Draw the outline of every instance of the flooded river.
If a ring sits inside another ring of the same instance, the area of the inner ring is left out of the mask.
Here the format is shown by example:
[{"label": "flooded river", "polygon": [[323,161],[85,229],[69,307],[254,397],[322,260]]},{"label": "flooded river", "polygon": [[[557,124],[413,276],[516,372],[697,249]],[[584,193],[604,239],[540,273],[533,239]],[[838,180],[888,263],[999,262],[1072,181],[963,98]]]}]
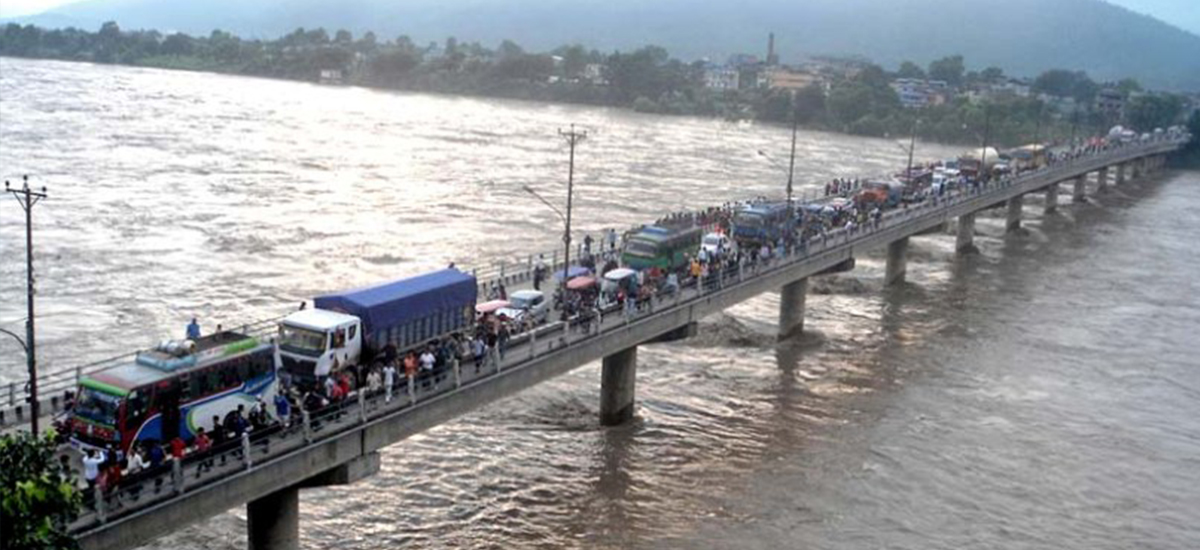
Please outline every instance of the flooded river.
[{"label": "flooded river", "polygon": [[[913,239],[907,284],[884,291],[879,255],[863,257],[854,272],[812,283],[806,335],[777,344],[773,335],[779,296],[767,294],[703,322],[697,339],[640,350],[637,420],[608,430],[597,425],[599,365],[591,365],[385,450],[381,474],[352,487],[304,492],[302,535],[307,548],[928,548],[1185,549],[1200,547],[1200,348],[1200,255],[1193,239],[1200,227],[1200,172],[1169,172],[1043,218],[1038,197],[1027,201],[1024,232],[1004,238],[999,214],[979,218],[978,255],[956,260],[951,234]],[[782,128],[699,119],[645,116],[618,110],[386,92],[191,73],[0,58],[0,176],[15,183],[25,173],[51,196],[35,208],[40,358],[50,370],[123,353],[181,333],[192,315],[206,328],[277,316],[317,293],[413,274],[446,265],[481,266],[556,246],[561,231],[556,215],[521,190],[526,184],[555,201],[565,194],[567,147],[556,131],[573,123],[590,132],[577,154],[576,237],[730,199],[782,194],[785,177],[759,150],[785,164],[789,134]],[[828,178],[877,175],[904,164],[904,151],[892,141],[800,132],[798,178],[809,193]],[[14,199],[0,200],[0,328],[20,332],[24,313],[23,219]],[[244,511],[233,510],[148,546],[184,550],[245,548]],[[13,341],[0,339],[0,383],[22,380],[24,359]],[[957,149],[918,143],[917,158],[948,156]]]}]

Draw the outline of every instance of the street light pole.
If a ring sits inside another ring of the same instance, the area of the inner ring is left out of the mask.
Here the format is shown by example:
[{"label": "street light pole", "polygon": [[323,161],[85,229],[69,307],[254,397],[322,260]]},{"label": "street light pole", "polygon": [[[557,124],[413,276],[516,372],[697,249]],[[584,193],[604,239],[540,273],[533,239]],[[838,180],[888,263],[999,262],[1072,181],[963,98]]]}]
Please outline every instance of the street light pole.
[{"label": "street light pole", "polygon": [[36,349],[35,336],[34,303],[33,249],[32,236],[32,208],[41,200],[47,197],[45,187],[39,192],[30,189],[28,182],[28,176],[23,176],[23,185],[21,189],[12,189],[8,181],[5,181],[5,191],[14,195],[25,212],[26,229],[27,269],[27,305],[26,338],[22,344],[26,351],[29,380],[29,395],[31,430],[34,436],[38,435],[39,407],[37,392]]},{"label": "street light pole", "polygon": [[908,183],[911,183],[912,179],[912,174],[913,160],[915,145],[915,138],[920,120],[921,119],[917,118],[914,121],[910,138],[910,144],[908,150],[908,155],[907,168],[905,173],[905,177]]},{"label": "street light pole", "polygon": [[794,204],[793,200],[794,178],[794,170],[795,164],[798,121],[796,99],[796,91],[791,92],[792,106],[792,122],[791,145],[788,175],[787,186],[786,190],[787,194],[787,203],[789,215],[789,222],[794,219]]},{"label": "street light pole", "polygon": [[978,178],[980,182],[984,181],[984,174],[990,176],[990,172],[986,167],[986,159],[988,142],[990,137],[990,127],[991,105],[987,104],[985,107],[985,126],[983,140],[983,144],[980,153],[980,164]]},{"label": "street light pole", "polygon": [[566,139],[569,146],[569,164],[568,183],[567,204],[565,220],[565,229],[563,238],[564,244],[564,265],[563,276],[561,284],[562,318],[565,323],[570,319],[566,306],[567,286],[569,275],[571,244],[571,221],[573,190],[573,179],[575,147],[587,138],[587,132],[577,132],[573,123],[569,131],[565,132],[560,129],[559,134]]}]

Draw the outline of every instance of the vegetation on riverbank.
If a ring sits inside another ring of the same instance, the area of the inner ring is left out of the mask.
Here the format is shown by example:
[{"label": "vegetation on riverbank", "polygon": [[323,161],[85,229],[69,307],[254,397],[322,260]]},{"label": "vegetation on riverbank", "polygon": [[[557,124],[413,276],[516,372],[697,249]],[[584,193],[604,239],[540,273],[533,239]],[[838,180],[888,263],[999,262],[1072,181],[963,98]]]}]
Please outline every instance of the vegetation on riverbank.
[{"label": "vegetation on riverbank", "polygon": [[[450,38],[443,44],[416,45],[406,36],[381,42],[372,32],[355,39],[348,31],[337,31],[332,37],[323,29],[299,29],[276,40],[246,40],[218,30],[205,37],[147,31],[124,32],[111,21],[94,33],[76,29],[50,30],[12,24],[0,29],[0,55],[85,61],[259,76],[307,81],[327,80],[380,88],[625,107],[642,112],[749,119],[786,124],[794,114],[803,127],[877,137],[906,137],[915,129],[919,137],[948,143],[1013,145],[1101,133],[1117,121],[1089,109],[1068,114],[1034,96],[993,94],[979,101],[960,94],[943,103],[920,108],[904,108],[890,83],[893,78],[937,78],[961,89],[1005,79],[1001,70],[967,71],[959,55],[931,62],[928,71],[907,62],[894,74],[865,62],[855,62],[852,70],[829,75],[819,83],[796,91],[755,86],[723,90],[706,88],[704,62],[687,63],[671,57],[664,48],[649,46],[630,52],[603,53],[574,44],[543,53],[529,53],[511,41],[503,41],[495,50]],[[1183,103],[1173,96],[1147,95],[1129,99],[1125,121],[1140,130],[1169,125],[1182,113]],[[1075,105],[1091,104],[1099,86],[1081,72],[1047,71],[1034,82],[1034,91],[1069,99]],[[1121,86],[1127,96],[1141,87],[1127,80]]]}]

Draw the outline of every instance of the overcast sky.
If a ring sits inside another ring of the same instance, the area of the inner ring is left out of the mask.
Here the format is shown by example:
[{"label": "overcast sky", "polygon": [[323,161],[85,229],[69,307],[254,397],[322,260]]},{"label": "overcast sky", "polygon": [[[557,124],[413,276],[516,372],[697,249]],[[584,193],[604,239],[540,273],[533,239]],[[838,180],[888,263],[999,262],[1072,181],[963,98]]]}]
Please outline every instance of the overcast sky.
[{"label": "overcast sky", "polygon": [[[1196,34],[1200,35],[1200,6],[1198,0],[1106,0],[1111,3],[1125,7],[1134,11],[1150,15]],[[11,17],[38,13],[60,5],[77,2],[79,0],[0,0],[0,17]]]}]

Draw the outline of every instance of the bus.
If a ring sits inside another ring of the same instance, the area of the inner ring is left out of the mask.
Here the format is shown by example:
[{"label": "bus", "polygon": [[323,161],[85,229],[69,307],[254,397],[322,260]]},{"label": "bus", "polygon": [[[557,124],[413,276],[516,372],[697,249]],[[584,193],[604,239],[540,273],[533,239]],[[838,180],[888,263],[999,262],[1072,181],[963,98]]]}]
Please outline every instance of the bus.
[{"label": "bus", "polygon": [[687,265],[690,255],[697,250],[703,231],[701,227],[675,228],[665,228],[657,226],[648,226],[628,238],[622,256],[622,263],[628,267],[639,270],[657,267],[666,270],[674,270]]},{"label": "bus", "polygon": [[[221,332],[195,340],[165,341],[153,350],[139,352],[134,361],[81,377],[78,384],[75,403],[61,426],[76,447],[103,449],[108,446],[128,452],[134,444],[141,441],[167,442],[177,437],[190,441],[201,427],[210,432],[215,428],[214,417],[220,419],[243,404],[247,410],[259,399],[271,404],[277,391],[275,345],[235,332]],[[273,414],[273,407],[267,406],[267,414]]]},{"label": "bus", "polygon": [[788,233],[797,221],[790,218],[787,203],[764,203],[746,207],[735,212],[733,220],[733,237],[740,244],[761,244],[765,242],[773,243]]}]

